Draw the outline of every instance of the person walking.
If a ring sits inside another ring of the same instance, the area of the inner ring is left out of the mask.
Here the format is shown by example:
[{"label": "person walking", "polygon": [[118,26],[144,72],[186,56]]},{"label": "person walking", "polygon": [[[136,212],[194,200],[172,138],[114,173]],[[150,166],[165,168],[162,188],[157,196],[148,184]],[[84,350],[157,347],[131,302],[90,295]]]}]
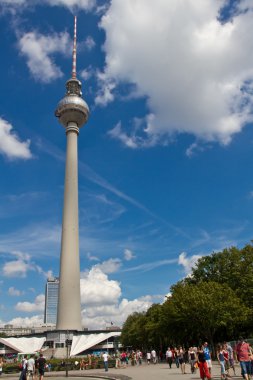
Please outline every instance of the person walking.
[{"label": "person walking", "polygon": [[205,342],[203,348],[204,355],[209,371],[210,375],[211,373],[212,368],[211,353],[207,342]]},{"label": "person walking", "polygon": [[229,356],[229,365],[231,369],[232,367],[234,374],[235,375],[236,375],[234,361],[234,352],[232,347],[230,343],[226,343],[225,341],[226,347],[227,345],[227,349]]},{"label": "person walking", "polygon": [[185,353],[184,349],[180,346],[177,352],[178,356],[178,360],[179,360],[180,367],[182,374],[183,374],[187,373],[185,371]]},{"label": "person walking", "polygon": [[206,362],[204,353],[203,348],[205,347],[201,346],[203,347],[199,347],[197,353],[198,361],[198,365],[200,374],[200,378],[203,380],[207,379],[211,379],[211,376],[209,371],[208,366]]},{"label": "person walking", "polygon": [[166,360],[169,365],[170,370],[172,368],[173,354],[173,353],[170,347],[169,346],[166,352]]},{"label": "person walking", "polygon": [[104,366],[106,373],[108,370],[108,360],[109,356],[107,352],[105,352],[102,356],[103,358]]},{"label": "person walking", "polygon": [[191,368],[191,373],[193,374],[195,371],[195,366],[197,361],[197,357],[195,352],[193,348],[194,347],[190,347],[188,352],[188,356],[189,360],[188,358]]},{"label": "person walking", "polygon": [[175,363],[177,368],[179,368],[179,364],[178,349],[176,348],[175,347],[173,352],[174,352]]},{"label": "person walking", "polygon": [[3,366],[4,362],[2,357],[0,357],[0,377],[2,374],[3,370]]},{"label": "person walking", "polygon": [[149,366],[151,358],[151,354],[149,350],[146,355],[147,363]]},{"label": "person walking", "polygon": [[120,362],[120,354],[118,350],[117,350],[115,354],[115,368],[120,368],[121,367]]},{"label": "person walking", "polygon": [[37,362],[39,375],[39,380],[43,380],[44,375],[45,371],[46,360],[41,352],[39,358]]},{"label": "person walking", "polygon": [[124,350],[121,354],[121,361],[123,368],[126,368],[126,358],[127,356],[125,351]]},{"label": "person walking", "polygon": [[245,380],[249,380],[249,379],[251,372],[251,363],[250,358],[252,354],[249,344],[246,342],[245,341],[243,337],[239,337],[239,341],[237,345],[236,346],[236,350],[237,358],[240,363],[241,368],[243,376],[244,376]]},{"label": "person walking", "polygon": [[221,371],[221,379],[226,379],[226,374],[225,363],[225,359],[224,354],[223,347],[222,345],[218,345],[217,350],[217,358],[220,365]]},{"label": "person walking", "polygon": [[223,353],[225,361],[225,366],[226,374],[228,377],[232,377],[230,375],[229,368],[230,370],[229,359],[229,353],[227,349],[227,345],[225,343],[223,346]]},{"label": "person walking", "polygon": [[20,380],[26,380],[27,368],[27,355],[24,355],[24,356],[21,363],[21,373],[19,379]]},{"label": "person walking", "polygon": [[153,363],[154,364],[158,363],[157,362],[157,357],[156,352],[154,349],[151,351],[151,355]]},{"label": "person walking", "polygon": [[27,380],[29,380],[30,376],[32,377],[32,380],[34,380],[35,366],[35,364],[34,355],[30,355],[32,356],[28,359],[27,364]]}]

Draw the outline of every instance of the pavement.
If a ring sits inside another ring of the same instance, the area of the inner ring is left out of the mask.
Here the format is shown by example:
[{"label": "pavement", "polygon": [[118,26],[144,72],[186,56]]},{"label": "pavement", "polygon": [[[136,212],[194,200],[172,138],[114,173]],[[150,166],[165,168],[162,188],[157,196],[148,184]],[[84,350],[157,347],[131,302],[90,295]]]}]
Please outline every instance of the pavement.
[{"label": "pavement", "polygon": [[[110,380],[200,380],[199,369],[193,374],[190,373],[190,366],[186,364],[186,374],[182,374],[180,368],[176,368],[175,365],[170,370],[168,364],[164,363],[146,365],[148,364],[144,363],[141,365],[131,366],[131,365],[126,368],[109,368],[109,372],[106,372],[102,369],[80,371],[80,370],[69,371],[68,376],[69,380],[79,378],[83,378],[83,380],[105,379]],[[59,380],[66,380],[65,372],[50,372],[45,374],[44,380]],[[220,380],[220,366],[214,362],[212,370],[212,380]],[[1,380],[5,378],[9,380],[18,380],[20,374],[12,375],[2,374]],[[231,380],[242,379],[239,366],[236,366],[236,372],[237,376],[232,376]]]}]

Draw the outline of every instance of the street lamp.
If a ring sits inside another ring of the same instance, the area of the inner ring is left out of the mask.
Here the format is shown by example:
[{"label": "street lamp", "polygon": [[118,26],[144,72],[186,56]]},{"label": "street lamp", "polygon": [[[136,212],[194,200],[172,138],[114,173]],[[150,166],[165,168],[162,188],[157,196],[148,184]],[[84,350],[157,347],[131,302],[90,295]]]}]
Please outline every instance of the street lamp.
[{"label": "street lamp", "polygon": [[69,357],[69,347],[71,344],[71,340],[69,338],[69,331],[67,331],[66,334],[66,342],[65,340],[66,348],[66,362],[65,369],[66,373],[65,376],[68,377],[68,373]]}]

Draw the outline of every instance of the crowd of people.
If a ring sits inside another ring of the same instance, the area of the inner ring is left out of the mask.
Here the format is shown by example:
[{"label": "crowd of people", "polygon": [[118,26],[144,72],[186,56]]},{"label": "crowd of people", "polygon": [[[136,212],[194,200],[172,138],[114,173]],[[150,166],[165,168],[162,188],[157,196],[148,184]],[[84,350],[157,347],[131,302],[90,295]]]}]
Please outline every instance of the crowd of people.
[{"label": "crowd of people", "polygon": [[[247,343],[241,336],[236,344],[232,347],[230,343],[225,342],[218,344],[216,349],[211,349],[206,341],[200,346],[192,346],[187,349],[183,346],[173,347],[169,347],[164,354],[161,350],[157,353],[154,348],[145,352],[139,350],[123,351],[117,351],[110,357],[108,352],[101,352],[100,356],[104,363],[105,371],[108,371],[108,363],[109,359],[115,359],[115,368],[125,368],[129,365],[142,365],[144,359],[148,365],[166,361],[170,370],[174,366],[179,369],[182,374],[199,372],[201,380],[211,379],[212,373],[212,359],[217,360],[220,367],[221,380],[230,379],[232,375],[236,375],[235,363],[239,363],[242,377],[246,380],[253,380],[253,351],[249,343]],[[42,353],[38,356],[32,355],[28,358],[26,354],[21,361],[20,366],[20,380],[43,380],[44,372],[51,363],[47,363]],[[82,358],[80,361],[75,361],[75,366],[81,370],[89,368],[92,368],[92,363],[98,363],[94,359],[94,355],[88,354],[86,359]],[[1,376],[4,362],[2,357],[0,357],[0,376]]]},{"label": "crowd of people", "polygon": [[116,358],[116,369],[121,366],[126,367],[130,361],[132,365],[141,365],[144,358],[148,364],[155,364],[164,360],[168,363],[170,370],[174,364],[178,368],[179,368],[182,374],[187,374],[186,365],[188,365],[188,369],[192,374],[199,370],[199,375],[202,380],[211,379],[212,375],[212,361],[213,359],[217,360],[220,366],[221,380],[226,379],[230,379],[232,375],[236,375],[235,363],[240,363],[241,376],[246,380],[253,379],[253,351],[250,345],[241,337],[233,348],[230,343],[224,342],[218,345],[216,350],[211,350],[207,342],[198,347],[196,346],[190,347],[186,350],[183,346],[175,347],[168,347],[165,356],[161,350],[158,355],[154,349],[143,353],[139,350],[128,352],[117,353]]},{"label": "crowd of people", "polygon": [[43,355],[42,353],[41,353],[38,358],[36,355],[31,355],[29,359],[27,355],[24,355],[23,359],[21,361],[20,368],[21,370],[19,380],[29,380],[31,376],[31,380],[43,380],[44,375],[46,367],[46,360]]},{"label": "crowd of people", "polygon": [[[189,349],[185,349],[183,346],[175,347],[168,347],[165,356],[166,361],[171,369],[173,364],[178,368],[179,368],[182,374],[186,374],[186,364],[189,365],[191,373],[195,373],[198,369],[201,380],[211,379],[212,373],[212,358],[218,361],[220,366],[221,380],[226,379],[230,379],[232,375],[236,375],[235,366],[235,362],[240,364],[241,375],[245,380],[249,380],[253,378],[253,351],[251,346],[241,337],[233,348],[229,343],[225,342],[218,344],[217,349],[212,352],[207,342],[200,346],[189,347]],[[164,356],[161,351],[157,356],[155,350],[146,352],[146,356],[147,364],[153,363],[156,364],[158,360],[162,361]]]}]

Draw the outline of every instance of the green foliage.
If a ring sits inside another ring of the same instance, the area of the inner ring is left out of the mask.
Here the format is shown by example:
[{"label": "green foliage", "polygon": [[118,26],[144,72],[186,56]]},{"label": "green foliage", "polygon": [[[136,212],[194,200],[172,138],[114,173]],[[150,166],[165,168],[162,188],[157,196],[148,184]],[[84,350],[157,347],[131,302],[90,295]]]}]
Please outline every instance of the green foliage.
[{"label": "green foliage", "polygon": [[[51,363],[51,371],[66,371],[66,363],[67,359],[60,359],[54,358],[52,359],[47,359],[47,364]],[[8,373],[16,373],[20,372],[19,365],[19,363],[4,363],[3,369],[3,373],[7,374]],[[95,369],[104,368],[104,366],[103,359],[99,358],[92,358],[92,365],[90,366],[87,365],[86,368],[87,370],[91,369]],[[81,367],[75,365],[75,361],[80,361],[80,358],[69,358],[68,361],[68,370],[76,370],[80,368]],[[108,364],[109,368],[115,367],[115,359],[109,359]],[[62,365],[62,361],[64,361],[64,365]],[[87,361],[88,363],[88,358]]]},{"label": "green foliage", "polygon": [[128,317],[123,326],[122,333],[120,339],[120,341],[125,347],[130,346],[142,348],[146,341],[145,327],[146,323],[146,318],[145,313],[139,313],[135,312],[129,316]]},{"label": "green foliage", "polygon": [[253,305],[253,245],[246,245],[242,250],[235,247],[225,249],[221,252],[211,254],[213,255],[202,257],[198,262],[196,268],[193,269],[192,276],[184,280],[184,282],[196,284],[202,281],[214,281],[223,284],[227,284],[230,288],[234,290],[238,297],[242,299],[244,303],[250,307]]},{"label": "green foliage", "polygon": [[231,338],[246,323],[251,314],[251,310],[243,304],[243,303],[233,290],[226,284],[220,284],[216,282],[208,281],[210,282],[201,282],[197,284],[186,284],[180,283],[174,286],[171,299],[167,301],[169,305],[167,311],[169,314],[169,323],[171,327],[176,326],[180,330],[182,327],[181,335],[185,334],[184,339],[198,337],[205,337],[211,342],[217,337],[221,335]]},{"label": "green foliage", "polygon": [[167,344],[197,343],[205,338],[212,344],[219,341],[237,338],[241,333],[252,334],[253,314],[253,245],[247,245],[241,250],[234,247],[201,258],[194,269],[192,275],[172,286],[172,294],[163,305],[151,305],[146,313],[135,313],[129,316],[123,326],[121,341],[124,346],[130,346],[145,349],[153,347],[160,348],[163,344],[166,348]]}]

